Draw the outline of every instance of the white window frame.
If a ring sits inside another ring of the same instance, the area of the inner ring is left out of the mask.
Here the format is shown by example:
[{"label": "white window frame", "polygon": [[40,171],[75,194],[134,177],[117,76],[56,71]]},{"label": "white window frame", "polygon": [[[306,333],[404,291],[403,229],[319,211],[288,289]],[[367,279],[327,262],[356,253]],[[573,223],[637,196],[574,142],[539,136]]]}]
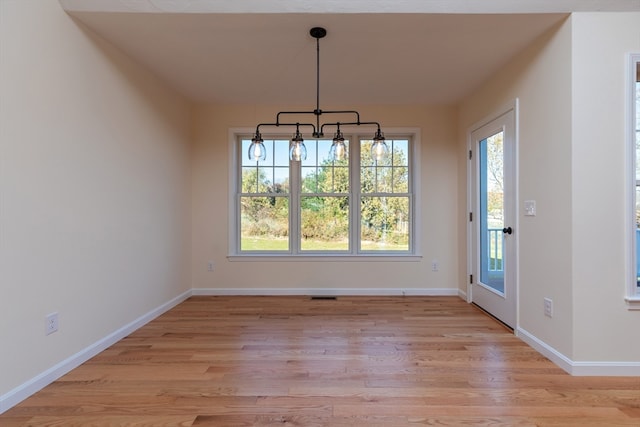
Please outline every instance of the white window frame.
[{"label": "white window frame", "polygon": [[628,54],[628,63],[625,88],[626,94],[625,98],[626,102],[626,129],[627,147],[629,173],[628,188],[630,206],[627,210],[628,219],[627,224],[629,247],[628,271],[629,271],[625,292],[625,300],[629,309],[640,310],[640,289],[637,284],[637,269],[636,208],[636,187],[640,185],[640,180],[636,181],[636,164],[640,159],[636,159],[636,92],[637,68],[640,64],[640,53]]},{"label": "white window frame", "polygon": [[[240,248],[240,230],[238,206],[237,199],[240,182],[239,168],[241,168],[242,157],[247,154],[241,152],[241,139],[250,139],[255,131],[255,128],[230,128],[229,133],[229,230],[228,239],[229,245],[227,258],[231,261],[260,261],[266,258],[275,260],[286,261],[303,259],[311,261],[317,260],[328,261],[364,261],[368,260],[379,261],[418,261],[422,260],[421,249],[421,229],[420,222],[421,214],[420,185],[421,179],[420,166],[421,162],[420,137],[420,128],[385,128],[385,136],[389,139],[410,139],[410,209],[412,216],[410,222],[410,251],[406,252],[388,251],[358,251],[358,240],[352,240],[352,250],[348,252],[315,252],[293,253],[289,252],[241,253]],[[342,129],[345,137],[351,141],[350,147],[362,139],[369,139],[374,132],[354,127]],[[265,129],[262,133],[263,139],[280,139],[287,138],[296,129],[288,129],[283,126],[273,132]],[[352,224],[350,239],[359,239],[359,224]],[[350,174],[360,174],[359,165],[350,162]],[[352,190],[353,201],[359,205],[360,192]],[[292,202],[299,198],[291,197]],[[300,207],[292,206],[292,210]],[[357,167],[357,172],[352,170]]]}]

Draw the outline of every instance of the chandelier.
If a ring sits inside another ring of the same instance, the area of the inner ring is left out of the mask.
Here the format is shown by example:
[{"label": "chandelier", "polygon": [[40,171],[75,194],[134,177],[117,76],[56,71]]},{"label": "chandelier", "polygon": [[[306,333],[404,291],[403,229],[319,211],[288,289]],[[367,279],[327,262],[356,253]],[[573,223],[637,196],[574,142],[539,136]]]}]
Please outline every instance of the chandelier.
[{"label": "chandelier", "polygon": [[[285,111],[277,112],[275,123],[261,123],[257,125],[255,134],[252,139],[248,151],[248,159],[258,161],[266,159],[266,151],[260,131],[261,127],[295,126],[295,133],[290,141],[289,154],[290,160],[295,161],[305,160],[307,154],[300,128],[306,127],[311,128],[313,139],[323,138],[325,127],[336,128],[329,154],[330,159],[335,161],[345,159],[348,155],[344,136],[339,126],[362,125],[376,125],[377,129],[372,139],[371,153],[374,159],[379,159],[387,153],[388,149],[383,133],[378,122],[364,122],[360,120],[360,114],[356,111],[351,110],[323,111],[320,107],[320,50],[319,41],[326,36],[327,32],[325,28],[319,27],[313,27],[309,32],[312,37],[316,39],[316,108],[311,111]],[[293,116],[295,115],[301,116],[306,115],[315,115],[315,123],[309,122],[281,122],[281,116]],[[353,121],[339,122],[326,122],[321,124],[321,116],[330,114],[340,114],[346,117],[350,115]]]}]

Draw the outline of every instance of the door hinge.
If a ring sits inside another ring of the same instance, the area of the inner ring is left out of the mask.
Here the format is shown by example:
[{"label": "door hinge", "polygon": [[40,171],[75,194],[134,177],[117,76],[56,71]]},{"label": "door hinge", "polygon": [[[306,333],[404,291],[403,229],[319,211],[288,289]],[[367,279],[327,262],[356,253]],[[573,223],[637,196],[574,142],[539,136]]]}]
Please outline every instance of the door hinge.
[{"label": "door hinge", "polygon": [[468,153],[469,159],[470,161],[472,158],[472,150],[469,150],[469,155]]},{"label": "door hinge", "polygon": [[473,220],[473,216],[472,212],[469,212],[469,221],[472,222]]},{"label": "door hinge", "polygon": [[472,284],[473,284],[473,275],[470,275],[469,278],[469,283]]}]

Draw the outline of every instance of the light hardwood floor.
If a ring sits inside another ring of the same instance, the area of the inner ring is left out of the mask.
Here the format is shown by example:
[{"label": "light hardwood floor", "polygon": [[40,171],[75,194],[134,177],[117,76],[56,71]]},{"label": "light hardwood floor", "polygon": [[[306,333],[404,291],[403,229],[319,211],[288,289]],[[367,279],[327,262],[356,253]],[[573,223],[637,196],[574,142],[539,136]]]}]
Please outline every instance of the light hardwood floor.
[{"label": "light hardwood floor", "polygon": [[640,426],[640,378],[571,377],[513,335],[499,323],[456,297],[340,297],[336,300],[312,300],[307,297],[192,297],[0,416],[0,426],[227,426],[388,426],[395,427],[428,425],[449,426]]}]

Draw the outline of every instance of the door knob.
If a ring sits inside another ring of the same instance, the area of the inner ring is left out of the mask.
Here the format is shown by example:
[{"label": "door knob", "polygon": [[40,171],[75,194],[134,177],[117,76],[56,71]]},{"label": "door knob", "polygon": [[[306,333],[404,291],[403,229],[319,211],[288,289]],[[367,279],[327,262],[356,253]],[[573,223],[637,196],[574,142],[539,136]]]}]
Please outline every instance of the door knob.
[{"label": "door knob", "polygon": [[503,228],[502,231],[504,234],[508,234],[511,235],[513,231],[511,227],[505,227],[507,228]]}]

